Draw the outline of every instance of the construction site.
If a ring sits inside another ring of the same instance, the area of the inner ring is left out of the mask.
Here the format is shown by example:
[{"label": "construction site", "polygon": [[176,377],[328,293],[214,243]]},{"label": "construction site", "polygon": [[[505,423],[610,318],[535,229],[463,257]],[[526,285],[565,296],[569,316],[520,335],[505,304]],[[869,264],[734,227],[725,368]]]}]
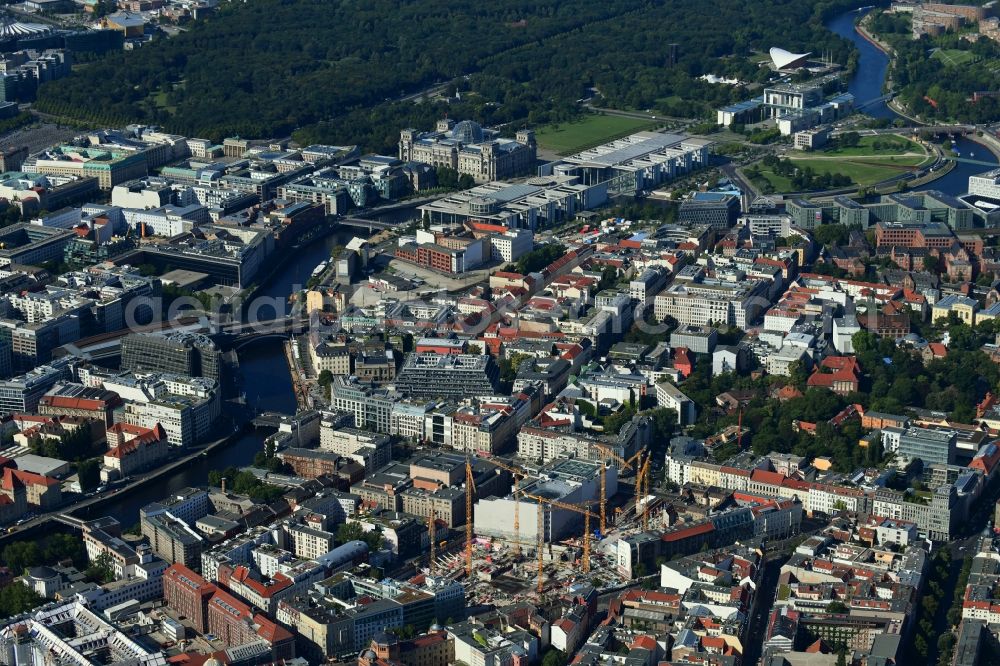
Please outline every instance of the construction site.
[{"label": "construction site", "polygon": [[506,604],[526,600],[543,601],[550,592],[564,592],[572,584],[585,581],[600,589],[616,587],[630,580],[616,565],[618,539],[648,529],[658,506],[650,491],[650,454],[644,449],[627,461],[610,450],[599,447],[604,460],[588,461],[566,458],[533,468],[493,456],[484,460],[512,474],[514,481],[511,492],[505,496],[477,497],[473,474],[473,458],[467,458],[466,469],[466,509],[465,534],[461,545],[439,541],[435,532],[439,527],[436,517],[428,522],[431,545],[428,572],[465,582],[468,604]]}]

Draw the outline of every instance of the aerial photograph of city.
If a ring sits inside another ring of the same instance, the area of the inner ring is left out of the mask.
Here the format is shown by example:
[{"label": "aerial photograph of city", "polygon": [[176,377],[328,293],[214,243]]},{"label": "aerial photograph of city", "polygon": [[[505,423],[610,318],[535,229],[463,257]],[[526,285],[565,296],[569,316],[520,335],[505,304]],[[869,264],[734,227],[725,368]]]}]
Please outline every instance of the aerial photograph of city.
[{"label": "aerial photograph of city", "polygon": [[652,0],[11,0],[0,5],[0,666],[1000,666],[1000,0]]}]

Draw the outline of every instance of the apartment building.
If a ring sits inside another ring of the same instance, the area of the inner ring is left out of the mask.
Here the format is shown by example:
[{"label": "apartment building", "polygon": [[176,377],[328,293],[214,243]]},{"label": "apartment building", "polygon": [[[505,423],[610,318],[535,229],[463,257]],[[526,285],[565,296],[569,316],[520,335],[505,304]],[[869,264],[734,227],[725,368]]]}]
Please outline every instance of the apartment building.
[{"label": "apartment building", "polygon": [[770,304],[767,296],[770,280],[749,280],[733,283],[708,281],[684,283],[674,283],[654,298],[654,313],[657,319],[662,320],[669,316],[683,324],[703,326],[710,324],[734,326],[744,329],[757,320]]},{"label": "apartment building", "polygon": [[627,459],[637,451],[640,446],[647,442],[650,435],[650,426],[647,419],[637,416],[618,433],[606,433],[600,437],[563,427],[548,428],[540,426],[537,419],[522,427],[517,434],[517,454],[520,458],[537,461],[545,464],[562,457],[571,457],[583,460],[605,460],[609,458],[607,450],[613,451],[617,456]]},{"label": "apartment building", "polygon": [[167,511],[150,515],[143,516],[140,522],[143,536],[147,538],[155,554],[167,562],[193,567],[200,566],[201,553],[205,546],[205,542],[201,535],[191,528],[183,521],[178,519]]},{"label": "apartment building", "polygon": [[657,403],[660,407],[674,410],[677,414],[677,423],[682,426],[693,423],[696,417],[696,404],[678,388],[667,381],[656,384],[656,393]]},{"label": "apartment building", "polygon": [[327,342],[320,342],[316,345],[310,344],[309,351],[314,371],[318,375],[327,370],[332,374],[346,376],[351,375],[352,363],[352,355],[347,345],[339,344],[331,344]]},{"label": "apartment building", "polygon": [[125,478],[133,474],[159,465],[166,460],[169,454],[168,438],[165,430],[158,424],[152,428],[148,428],[122,423],[117,423],[107,428],[108,450],[104,453],[101,474],[102,482]]},{"label": "apartment building", "polygon": [[653,298],[665,287],[668,279],[668,273],[661,268],[653,266],[646,269],[640,274],[629,282],[629,294],[631,299],[638,302],[639,307],[644,307],[652,303]]},{"label": "apartment building", "polygon": [[105,388],[114,390],[125,398],[126,403],[122,418],[128,425],[154,428],[159,424],[166,432],[169,443],[174,446],[187,447],[203,441],[216,429],[221,411],[220,389],[214,380],[203,378],[189,378],[176,375],[152,375],[141,380],[126,376],[105,382]]},{"label": "apartment building", "polygon": [[291,544],[293,553],[297,556],[310,559],[314,559],[333,550],[336,544],[336,534],[308,524],[293,523],[285,525],[284,530]]},{"label": "apartment building", "polygon": [[331,389],[331,406],[336,410],[353,414],[355,427],[370,429],[380,433],[391,433],[392,412],[393,408],[401,396],[388,390],[363,386],[345,377],[335,377]]},{"label": "apartment building", "polygon": [[499,383],[499,369],[492,356],[464,354],[422,354],[410,353],[407,357],[395,381],[396,388],[407,395],[449,397],[466,397],[496,394]]},{"label": "apartment building", "polygon": [[320,449],[344,457],[352,459],[365,466],[366,470],[370,471],[383,467],[391,461],[391,439],[387,436],[368,432],[354,428],[339,427],[335,426],[328,416],[321,422],[320,433]]},{"label": "apartment building", "polygon": [[412,487],[403,491],[401,495],[403,512],[429,520],[433,517],[439,524],[443,524],[450,528],[458,527],[465,524],[465,489],[457,487],[444,487],[430,490],[422,487]]},{"label": "apartment building", "polygon": [[513,440],[518,423],[513,411],[470,407],[464,407],[455,411],[451,416],[451,447],[464,451],[492,454],[498,452]]},{"label": "apartment building", "polygon": [[0,381],[0,414],[23,413],[34,413],[44,395],[59,382],[70,380],[74,361],[68,357],[63,357],[47,364],[39,366],[21,375],[8,379]]}]

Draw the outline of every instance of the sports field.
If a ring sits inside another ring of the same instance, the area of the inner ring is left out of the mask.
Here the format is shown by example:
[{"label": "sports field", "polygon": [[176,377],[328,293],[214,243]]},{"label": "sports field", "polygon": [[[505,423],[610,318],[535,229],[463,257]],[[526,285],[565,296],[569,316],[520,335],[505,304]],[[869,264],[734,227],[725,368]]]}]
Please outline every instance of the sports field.
[{"label": "sports field", "polygon": [[946,66],[957,66],[967,64],[976,59],[976,55],[970,51],[955,49],[936,49],[932,55],[932,57],[939,60]]}]

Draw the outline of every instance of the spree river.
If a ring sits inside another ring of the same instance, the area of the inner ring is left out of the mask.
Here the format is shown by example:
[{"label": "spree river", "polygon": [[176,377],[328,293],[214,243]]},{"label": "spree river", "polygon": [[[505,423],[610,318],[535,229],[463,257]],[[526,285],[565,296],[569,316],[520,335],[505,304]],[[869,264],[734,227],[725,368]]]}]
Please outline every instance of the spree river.
[{"label": "spree river", "polygon": [[[855,31],[855,24],[862,15],[856,10],[836,16],[825,24],[828,29],[853,43],[859,52],[858,66],[848,86],[848,91],[853,94],[859,105],[881,96],[888,69],[889,56]],[[989,170],[986,166],[959,162],[949,173],[919,189],[933,189],[955,196],[967,193],[968,177]],[[985,146],[964,138],[958,138],[953,146],[963,157],[997,164],[997,158]],[[877,118],[897,119],[901,117],[883,102],[866,107],[865,113]]]},{"label": "spree river", "polygon": [[[259,431],[247,431],[238,440],[197,459],[160,483],[150,483],[128,494],[116,505],[105,505],[96,513],[115,516],[126,528],[139,521],[139,509],[148,503],[162,499],[165,495],[188,486],[205,485],[209,470],[249,465],[257,452],[262,450],[265,434]],[[265,339],[240,348],[239,356],[242,385],[248,405],[261,412],[268,411],[292,414],[297,407],[281,340]],[[350,231],[334,233],[298,251],[260,290],[260,295],[285,298],[297,288],[306,284],[314,268],[322,261],[328,259],[334,246],[345,244],[353,236]],[[261,310],[261,317],[267,317],[270,307]]]}]

